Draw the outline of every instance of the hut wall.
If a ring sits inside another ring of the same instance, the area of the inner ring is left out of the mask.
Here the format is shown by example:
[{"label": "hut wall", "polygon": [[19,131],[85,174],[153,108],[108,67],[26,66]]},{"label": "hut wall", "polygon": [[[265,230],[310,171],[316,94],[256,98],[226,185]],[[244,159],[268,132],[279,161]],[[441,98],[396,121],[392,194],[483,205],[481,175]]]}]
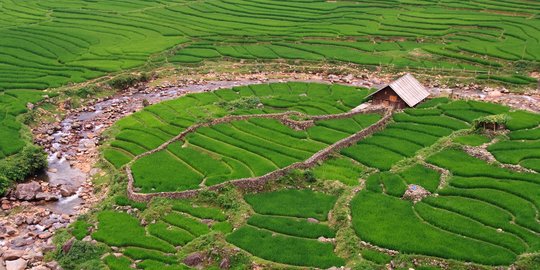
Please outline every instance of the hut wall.
[{"label": "hut wall", "polygon": [[408,106],[391,87],[386,87],[372,96],[372,100],[373,104],[377,105],[381,104],[387,106],[392,106],[398,109],[402,109],[408,107]]}]

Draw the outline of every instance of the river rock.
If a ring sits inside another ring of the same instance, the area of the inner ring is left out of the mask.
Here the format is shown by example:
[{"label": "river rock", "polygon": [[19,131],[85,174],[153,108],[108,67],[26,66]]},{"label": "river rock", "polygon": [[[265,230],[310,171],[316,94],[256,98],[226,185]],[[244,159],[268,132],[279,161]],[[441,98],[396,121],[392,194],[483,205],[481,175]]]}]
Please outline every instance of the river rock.
[{"label": "river rock", "polygon": [[200,253],[196,252],[189,255],[185,258],[183,262],[187,265],[193,267],[194,267],[200,264],[204,261],[204,255],[203,255]]},{"label": "river rock", "polygon": [[20,258],[24,255],[24,250],[16,250],[10,249],[6,251],[5,251],[2,257],[5,259],[3,260],[16,260]]},{"label": "river rock", "polygon": [[14,236],[14,235],[18,234],[18,230],[16,228],[9,226],[5,225],[7,226],[4,226],[0,227],[0,235],[10,236]]},{"label": "river rock", "polygon": [[6,261],[6,270],[22,270],[26,269],[27,263],[27,261],[23,259],[16,259],[18,260]]},{"label": "river rock", "polygon": [[223,258],[219,265],[220,269],[229,269],[230,267],[230,259],[228,258]]},{"label": "river rock", "polygon": [[317,219],[313,218],[307,218],[307,221],[310,223],[319,223],[319,221]]},{"label": "river rock", "polygon": [[37,193],[41,192],[42,191],[42,187],[39,183],[35,181],[32,181],[28,183],[18,184],[16,187],[14,194],[15,198],[21,200],[27,200],[27,201],[35,199]]},{"label": "river rock", "polygon": [[502,95],[501,91],[496,90],[494,91],[488,92],[488,96],[491,97],[498,97],[502,96]]},{"label": "river rock", "polygon": [[52,233],[50,232],[44,232],[40,234],[39,233],[38,238],[43,239],[47,239],[51,237],[52,235]]},{"label": "river rock", "polygon": [[73,237],[67,241],[62,247],[62,251],[65,255],[66,254],[69,252],[75,241],[75,238]]},{"label": "river rock", "polygon": [[35,197],[36,200],[53,201],[57,201],[59,199],[57,195],[46,192],[40,192],[36,194]]},{"label": "river rock", "polygon": [[60,193],[63,197],[67,197],[71,196],[75,194],[77,190],[76,188],[70,185],[62,185],[60,188]]}]

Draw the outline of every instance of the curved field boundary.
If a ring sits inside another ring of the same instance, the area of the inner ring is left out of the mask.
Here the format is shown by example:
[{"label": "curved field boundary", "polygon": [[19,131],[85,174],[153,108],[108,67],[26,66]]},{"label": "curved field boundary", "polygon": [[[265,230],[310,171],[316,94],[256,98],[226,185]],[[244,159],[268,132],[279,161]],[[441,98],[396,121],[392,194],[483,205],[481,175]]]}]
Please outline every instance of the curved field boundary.
[{"label": "curved field boundary", "polygon": [[210,190],[217,190],[230,183],[238,187],[245,189],[256,190],[261,188],[268,182],[283,176],[292,169],[303,169],[311,167],[327,157],[334,152],[349,146],[364,138],[369,136],[375,132],[383,129],[390,120],[392,115],[392,110],[384,107],[371,107],[366,109],[338,114],[311,116],[306,121],[295,121],[288,118],[293,115],[304,116],[301,112],[288,112],[272,114],[261,114],[233,116],[228,116],[211,120],[209,122],[192,125],[183,132],[154,149],[138,155],[126,165],[126,172],[128,177],[127,196],[132,200],[140,202],[148,202],[154,197],[162,197],[175,199],[186,198],[190,198],[195,196],[204,188],[174,192],[140,193],[135,191],[134,184],[134,177],[132,173],[131,166],[136,160],[164,149],[170,144],[183,138],[201,128],[234,121],[247,120],[254,118],[259,118],[276,119],[293,128],[301,129],[305,129],[314,124],[314,121],[323,120],[346,118],[359,114],[376,113],[383,114],[383,117],[378,121],[370,126],[331,145],[319,151],[306,160],[301,162],[297,162],[283,168],[278,169],[261,176],[238,179],[229,181],[209,187]]}]

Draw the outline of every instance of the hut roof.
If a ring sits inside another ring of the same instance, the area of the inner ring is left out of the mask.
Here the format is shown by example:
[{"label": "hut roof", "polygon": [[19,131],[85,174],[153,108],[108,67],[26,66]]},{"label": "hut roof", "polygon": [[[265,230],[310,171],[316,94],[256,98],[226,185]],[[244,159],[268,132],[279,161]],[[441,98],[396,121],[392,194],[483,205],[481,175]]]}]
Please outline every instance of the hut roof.
[{"label": "hut roof", "polygon": [[430,95],[425,87],[415,78],[411,74],[407,73],[407,74],[387,85],[385,85],[370,95],[371,96],[387,87],[389,87],[394,90],[399,97],[406,102],[408,106],[413,107]]}]

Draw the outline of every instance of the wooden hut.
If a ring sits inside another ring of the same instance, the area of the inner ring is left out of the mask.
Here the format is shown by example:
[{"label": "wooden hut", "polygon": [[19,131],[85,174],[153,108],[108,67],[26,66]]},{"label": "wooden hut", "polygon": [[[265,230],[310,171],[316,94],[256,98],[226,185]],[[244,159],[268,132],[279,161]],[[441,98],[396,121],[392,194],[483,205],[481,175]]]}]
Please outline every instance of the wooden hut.
[{"label": "wooden hut", "polygon": [[378,90],[371,94],[373,104],[377,105],[381,104],[387,106],[391,106],[397,109],[402,109],[408,107],[413,107],[415,106],[429,96],[429,93],[425,87],[415,78],[411,74],[407,74],[393,82],[378,89]]}]

